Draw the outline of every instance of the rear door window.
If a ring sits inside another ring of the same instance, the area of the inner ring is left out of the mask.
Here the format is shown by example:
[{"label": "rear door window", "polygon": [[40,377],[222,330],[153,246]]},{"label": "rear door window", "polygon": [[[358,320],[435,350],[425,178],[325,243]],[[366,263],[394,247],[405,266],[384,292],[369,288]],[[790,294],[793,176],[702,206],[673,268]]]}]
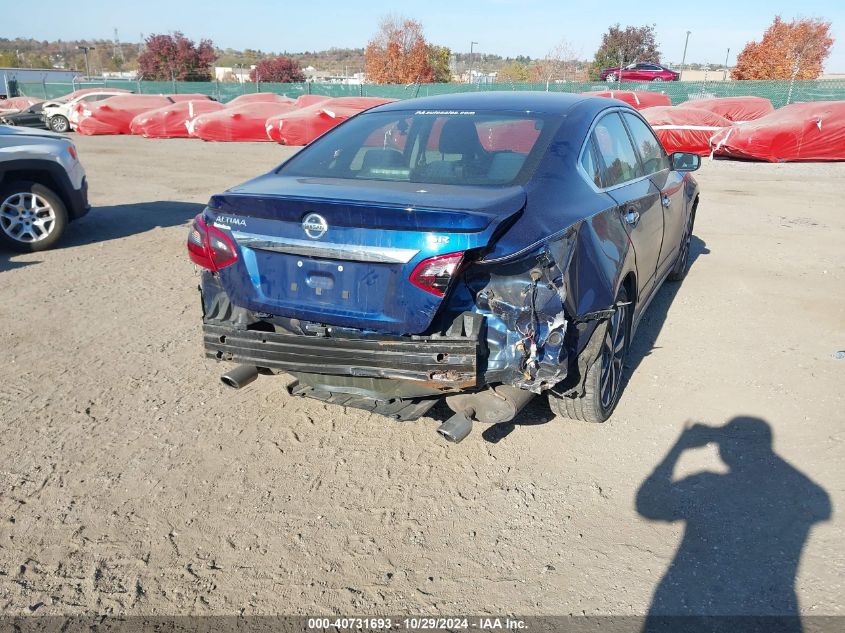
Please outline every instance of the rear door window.
[{"label": "rear door window", "polygon": [[584,148],[581,158],[581,166],[588,178],[599,188],[603,187],[601,176],[601,171],[595,157],[594,144],[592,136],[591,136]]},{"label": "rear door window", "polygon": [[614,112],[602,118],[596,125],[593,132],[593,136],[598,154],[603,164],[603,171],[602,180],[605,187],[614,187],[635,179],[644,175],[628,133],[618,113]]},{"label": "rear door window", "polygon": [[669,168],[668,158],[661,144],[647,124],[638,117],[629,113],[624,113],[623,116],[640,155],[645,173],[649,175]]}]

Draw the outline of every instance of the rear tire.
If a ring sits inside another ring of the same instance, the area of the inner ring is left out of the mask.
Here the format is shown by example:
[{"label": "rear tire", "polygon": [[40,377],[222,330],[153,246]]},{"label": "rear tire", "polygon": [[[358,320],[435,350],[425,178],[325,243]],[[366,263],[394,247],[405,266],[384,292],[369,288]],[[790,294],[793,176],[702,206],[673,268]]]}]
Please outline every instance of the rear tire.
[{"label": "rear tire", "polygon": [[49,128],[53,131],[59,133],[67,133],[70,129],[70,125],[69,121],[65,116],[61,115],[55,115],[49,119]]},{"label": "rear tire", "polygon": [[616,74],[612,73],[606,76],[605,81],[608,83],[612,83],[616,82]]},{"label": "rear tire", "polygon": [[678,282],[683,280],[688,273],[689,267],[691,239],[693,234],[695,215],[695,209],[693,209],[679,247],[679,253],[673,268],[667,278],[670,281]]},{"label": "rear tire", "polygon": [[604,423],[612,415],[621,394],[624,375],[624,364],[630,343],[632,304],[627,304],[627,293],[623,287],[617,297],[617,309],[614,315],[601,327],[605,327],[604,338],[598,358],[587,371],[584,383],[584,393],[580,396],[559,396],[553,393],[547,394],[550,407],[555,414],[570,419],[595,423]]},{"label": "rear tire", "polygon": [[46,186],[31,181],[17,181],[2,185],[0,189],[0,241],[18,252],[36,252],[50,249],[59,240],[68,223],[68,216],[66,208],[60,197]]},{"label": "rear tire", "polygon": [[660,77],[656,77],[651,81],[656,82],[662,82],[663,80],[664,79]]}]

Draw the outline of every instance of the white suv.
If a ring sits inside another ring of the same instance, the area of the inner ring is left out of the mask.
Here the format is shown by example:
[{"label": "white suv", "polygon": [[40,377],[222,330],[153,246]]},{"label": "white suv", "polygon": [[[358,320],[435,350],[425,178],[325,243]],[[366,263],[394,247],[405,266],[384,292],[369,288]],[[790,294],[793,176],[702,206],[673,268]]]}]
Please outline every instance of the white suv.
[{"label": "white suv", "polygon": [[91,91],[67,101],[56,100],[52,101],[47,101],[42,104],[43,119],[48,128],[56,132],[63,133],[68,132],[71,128],[70,122],[73,109],[77,103],[87,103],[99,101],[115,96],[126,95],[127,90],[117,90],[101,89],[103,90]]}]

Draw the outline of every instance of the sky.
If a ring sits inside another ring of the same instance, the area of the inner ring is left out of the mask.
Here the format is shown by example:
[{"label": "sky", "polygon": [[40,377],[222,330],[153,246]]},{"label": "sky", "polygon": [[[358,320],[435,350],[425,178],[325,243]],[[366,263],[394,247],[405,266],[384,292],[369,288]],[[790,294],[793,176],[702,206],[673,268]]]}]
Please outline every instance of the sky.
[{"label": "sky", "polygon": [[729,64],[748,41],[759,38],[777,13],[788,20],[797,17],[821,17],[831,22],[836,40],[824,71],[845,73],[845,0],[707,0],[676,2],[529,0],[393,0],[322,0],[311,2],[275,0],[146,0],[141,2],[73,0],[71,11],[67,0],[37,0],[38,11],[16,10],[19,0],[0,0],[0,37],[30,37],[41,40],[97,38],[110,39],[116,27],[122,42],[136,42],[143,35],[180,30],[193,39],[208,38],[222,48],[297,52],[321,50],[333,47],[364,47],[375,32],[380,16],[393,13],[420,20],[430,42],[450,47],[454,52],[468,52],[473,40],[477,51],[506,56],[527,55],[540,58],[564,38],[580,58],[591,59],[607,27],[618,22],[624,25],[655,24],[663,62],[680,63],[687,30],[691,31],[686,62],[722,64],[730,47]]}]

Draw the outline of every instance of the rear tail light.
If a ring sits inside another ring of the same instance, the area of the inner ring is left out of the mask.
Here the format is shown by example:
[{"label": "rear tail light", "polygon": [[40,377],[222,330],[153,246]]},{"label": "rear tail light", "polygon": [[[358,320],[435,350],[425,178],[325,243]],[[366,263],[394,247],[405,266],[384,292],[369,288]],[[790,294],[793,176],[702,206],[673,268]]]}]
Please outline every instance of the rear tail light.
[{"label": "rear tail light", "polygon": [[442,297],[447,289],[463,257],[463,251],[449,254],[432,257],[424,260],[417,265],[411,274],[410,280],[413,285],[434,295]]},{"label": "rear tail light", "polygon": [[217,271],[237,261],[237,253],[234,245],[228,237],[213,226],[208,226],[203,219],[201,213],[194,218],[190,229],[187,244],[190,259],[198,265],[209,270]]}]

